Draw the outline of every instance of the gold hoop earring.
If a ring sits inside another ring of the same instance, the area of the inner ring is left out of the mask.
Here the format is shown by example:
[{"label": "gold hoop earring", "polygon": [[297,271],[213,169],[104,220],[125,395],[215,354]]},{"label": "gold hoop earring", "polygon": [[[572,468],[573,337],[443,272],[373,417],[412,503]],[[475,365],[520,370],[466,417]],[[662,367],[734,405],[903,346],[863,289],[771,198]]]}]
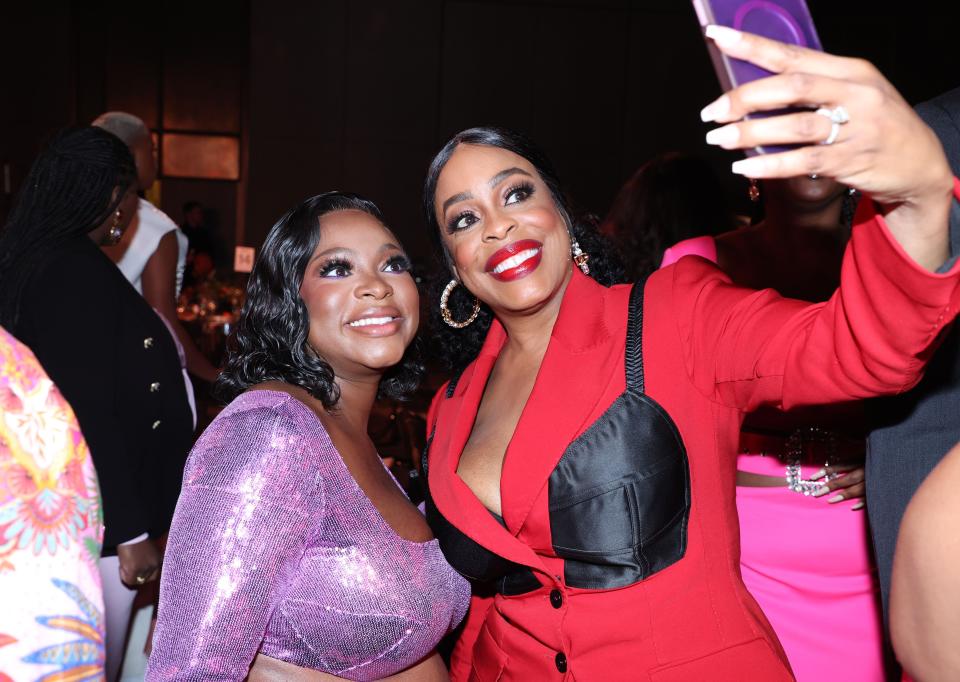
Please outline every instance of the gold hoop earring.
[{"label": "gold hoop earring", "polygon": [[114,245],[118,243],[122,237],[123,233],[123,230],[121,226],[122,218],[122,214],[121,210],[117,209],[114,215],[114,219],[107,236],[108,245]]},{"label": "gold hoop earring", "polygon": [[465,320],[461,322],[455,321],[448,306],[449,297],[454,289],[459,285],[459,281],[454,278],[447,284],[442,293],[440,299],[440,310],[443,321],[449,326],[457,329],[461,329],[466,327],[475,321],[480,311],[480,301],[476,297],[471,315]]}]

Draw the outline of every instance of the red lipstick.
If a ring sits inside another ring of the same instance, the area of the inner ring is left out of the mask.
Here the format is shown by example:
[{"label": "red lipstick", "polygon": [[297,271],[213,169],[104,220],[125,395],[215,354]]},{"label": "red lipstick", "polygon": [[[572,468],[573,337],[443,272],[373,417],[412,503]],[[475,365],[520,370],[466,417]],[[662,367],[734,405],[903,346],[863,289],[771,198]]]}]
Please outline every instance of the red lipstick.
[{"label": "red lipstick", "polygon": [[537,240],[525,239],[513,242],[496,251],[488,260],[485,267],[485,271],[497,280],[507,282],[521,278],[533,272],[539,265],[541,261],[543,244]]}]

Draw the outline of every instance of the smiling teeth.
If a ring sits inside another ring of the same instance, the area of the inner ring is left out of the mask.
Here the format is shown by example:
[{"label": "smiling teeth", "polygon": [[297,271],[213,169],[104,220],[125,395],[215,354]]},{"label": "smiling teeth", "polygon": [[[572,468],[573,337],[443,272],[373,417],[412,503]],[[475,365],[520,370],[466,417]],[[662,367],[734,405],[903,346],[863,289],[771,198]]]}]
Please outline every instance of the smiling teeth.
[{"label": "smiling teeth", "polygon": [[397,318],[391,317],[371,317],[354,321],[349,323],[348,326],[355,327],[361,327],[366,326],[387,324]]},{"label": "smiling teeth", "polygon": [[495,274],[499,274],[507,270],[515,267],[527,260],[537,255],[539,248],[532,248],[520,252],[508,258],[493,268],[492,273]]}]

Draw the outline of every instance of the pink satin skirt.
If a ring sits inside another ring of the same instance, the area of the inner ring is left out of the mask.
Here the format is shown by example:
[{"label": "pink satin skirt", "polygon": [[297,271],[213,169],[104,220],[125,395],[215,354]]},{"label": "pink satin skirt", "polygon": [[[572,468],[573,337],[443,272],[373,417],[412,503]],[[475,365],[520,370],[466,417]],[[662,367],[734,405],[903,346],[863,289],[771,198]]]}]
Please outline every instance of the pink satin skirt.
[{"label": "pink satin skirt", "polygon": [[869,543],[866,512],[849,510],[857,501],[828,504],[829,494],[821,498],[806,497],[782,487],[763,488],[739,486],[736,492],[741,531],[741,568],[744,582],[763,610],[782,643],[798,682],[841,680],[845,682],[882,682],[884,678],[882,642],[882,619],[878,586]]}]

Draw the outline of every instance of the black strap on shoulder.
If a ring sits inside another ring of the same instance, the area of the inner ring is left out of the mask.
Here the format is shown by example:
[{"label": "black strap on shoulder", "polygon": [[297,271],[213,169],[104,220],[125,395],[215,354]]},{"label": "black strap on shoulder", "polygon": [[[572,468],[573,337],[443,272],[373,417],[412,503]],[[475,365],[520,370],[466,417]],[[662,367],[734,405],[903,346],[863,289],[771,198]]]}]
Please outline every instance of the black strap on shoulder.
[{"label": "black strap on shoulder", "polygon": [[[445,392],[445,399],[449,399],[453,397],[457,384],[462,374],[462,370],[451,377]],[[434,436],[436,428],[436,424],[433,424],[429,433],[422,458],[424,473],[426,470],[426,453]]]},{"label": "black strap on shoulder", "polygon": [[452,398],[455,391],[457,385],[462,375],[462,370],[452,376],[448,383],[447,389],[445,393],[445,398],[447,399]]},{"label": "black strap on shoulder", "polygon": [[644,290],[647,278],[645,277],[633,285],[630,296],[628,310],[628,323],[626,339],[625,362],[626,383],[627,387],[640,393],[644,393],[644,377],[642,347],[643,306]]}]

